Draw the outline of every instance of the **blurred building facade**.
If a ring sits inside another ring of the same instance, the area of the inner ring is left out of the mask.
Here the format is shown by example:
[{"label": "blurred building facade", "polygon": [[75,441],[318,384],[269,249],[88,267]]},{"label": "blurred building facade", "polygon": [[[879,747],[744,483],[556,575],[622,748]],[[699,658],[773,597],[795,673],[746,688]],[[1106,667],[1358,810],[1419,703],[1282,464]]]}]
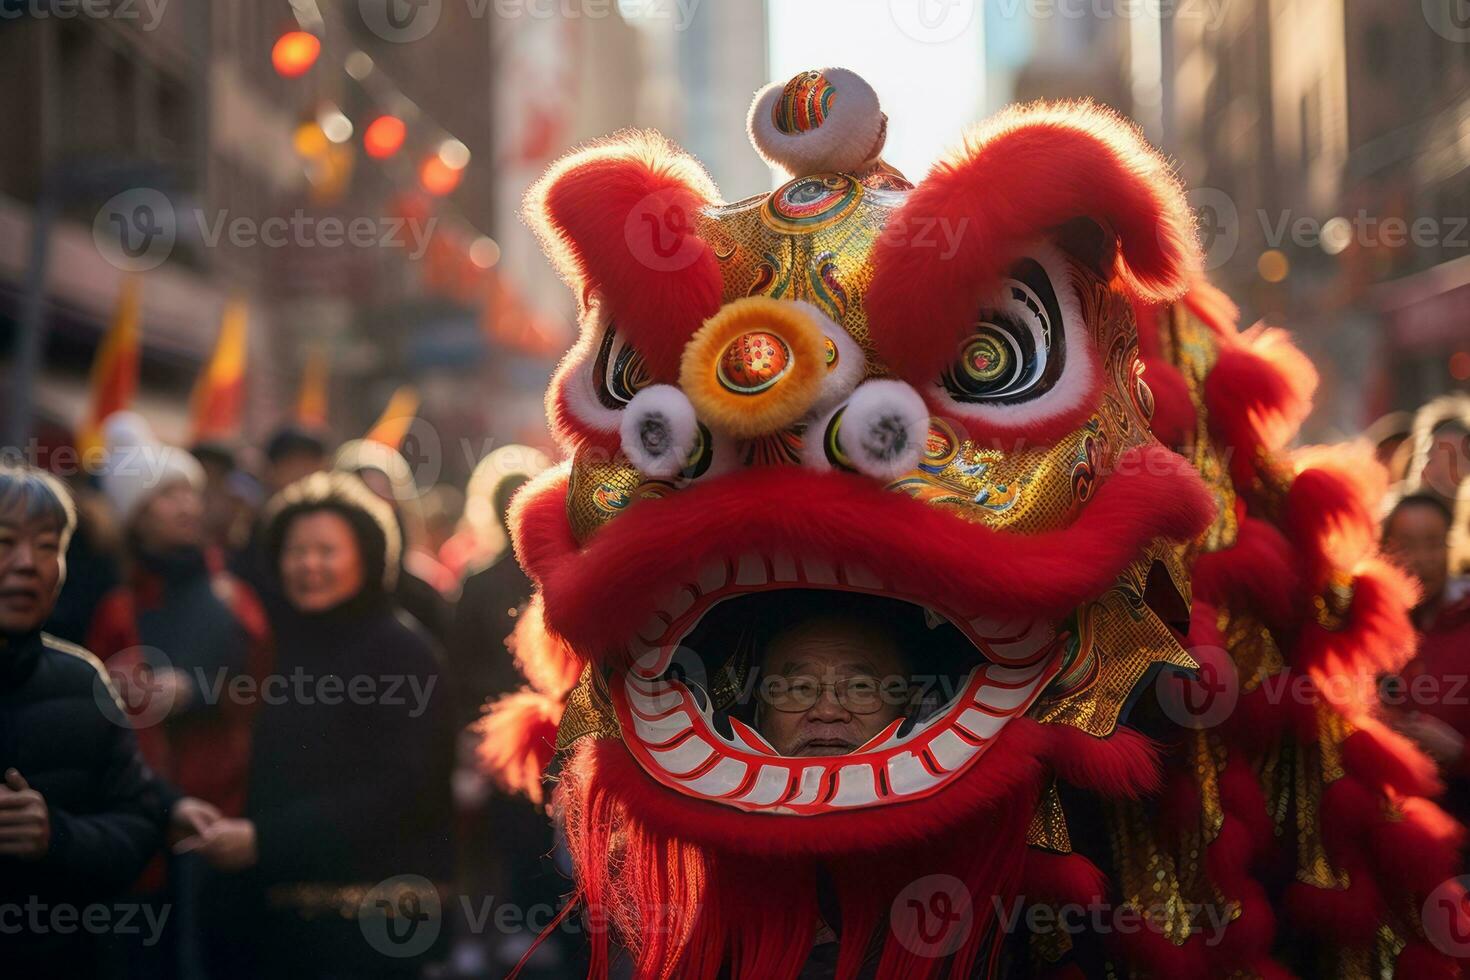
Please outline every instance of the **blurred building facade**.
[{"label": "blurred building facade", "polygon": [[[1290,328],[1323,374],[1317,411],[1305,430],[1309,439],[1356,433],[1383,411],[1413,408],[1437,394],[1470,384],[1470,92],[1470,27],[1454,0],[1405,5],[1383,0],[1245,0],[1181,3],[1073,5],[1074,15],[1032,20],[1033,54],[1014,80],[1013,98],[1092,96],[1143,122],[1146,132],[1178,162],[1196,210],[1210,276],[1242,306],[1244,323],[1260,320]],[[1157,102],[1140,102],[1151,74],[1158,76]]]},{"label": "blurred building facade", "polygon": [[629,0],[591,16],[592,6],[576,17],[564,9],[544,16],[503,18],[498,23],[497,133],[498,186],[495,236],[502,246],[502,260],[513,280],[524,284],[527,302],[555,329],[563,349],[574,341],[575,303],[519,217],[524,193],[548,165],[575,146],[629,128],[656,129],[684,147],[701,161],[729,200],[769,189],[771,172],[750,147],[745,134],[745,117],[752,93],[766,82],[766,22],[762,4],[679,3],[674,0]]},{"label": "blurred building facade", "polygon": [[[0,339],[8,355],[13,348],[33,267],[34,238],[39,223],[50,230],[43,285],[47,340],[44,375],[35,380],[38,409],[51,421],[74,424],[85,405],[86,373],[91,353],[112,315],[123,274],[95,246],[92,233],[95,214],[109,198],[141,186],[157,187],[175,201],[199,201],[207,197],[211,156],[208,125],[210,16],[200,5],[169,5],[156,25],[139,18],[36,16],[31,9],[7,2],[0,38],[0,81],[9,95],[7,138],[0,143]],[[225,294],[202,267],[202,256],[182,248],[152,276],[142,302],[148,326],[144,340],[140,405],[160,418],[165,429],[181,428],[180,399],[209,348]],[[271,160],[253,159],[259,170],[272,174]]]},{"label": "blurred building facade", "polygon": [[[461,479],[484,448],[545,430],[524,431],[526,416],[539,417],[539,396],[556,346],[526,327],[518,292],[494,276],[498,247],[486,234],[495,226],[501,176],[496,165],[497,22],[486,5],[444,4],[434,29],[408,42],[373,22],[371,5],[330,0],[248,0],[124,5],[134,15],[98,16],[0,0],[0,78],[11,97],[8,137],[0,148],[0,357],[13,353],[33,272],[33,230],[47,229],[43,314],[46,342],[35,395],[41,420],[73,428],[86,411],[88,365],[115,309],[128,264],[106,245],[117,210],[125,221],[140,197],[169,236],[167,248],[141,262],[142,370],[136,403],[167,439],[187,440],[189,391],[215,339],[229,297],[244,297],[251,315],[244,436],[254,440],[292,415],[294,393],[310,352],[325,349],[331,368],[331,424],[340,438],[360,434],[399,383],[414,382],[442,446],[433,478]],[[273,65],[272,48],[283,32],[304,28],[321,40],[320,56],[300,77],[283,77]],[[363,129],[381,113],[403,118],[408,134],[399,153],[377,160],[363,152]],[[420,164],[450,142],[469,159],[450,190],[426,194]],[[328,140],[321,121],[349,124]],[[356,221],[362,236],[343,234]]]}]

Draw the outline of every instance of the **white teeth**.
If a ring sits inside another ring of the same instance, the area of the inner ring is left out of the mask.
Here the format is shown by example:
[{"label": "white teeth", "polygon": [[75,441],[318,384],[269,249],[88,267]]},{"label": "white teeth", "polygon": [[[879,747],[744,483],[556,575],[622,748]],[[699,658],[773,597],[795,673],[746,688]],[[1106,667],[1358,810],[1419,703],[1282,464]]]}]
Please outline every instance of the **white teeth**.
[{"label": "white teeth", "polygon": [[838,584],[836,573],[832,565],[819,559],[802,559],[802,568],[806,582],[813,585],[834,585]]},{"label": "white teeth", "polygon": [[1001,730],[1009,719],[1005,716],[998,716],[985,713],[973,708],[968,708],[957,718],[957,723],[974,736],[983,739],[990,739]]},{"label": "white teeth", "polygon": [[786,802],[791,805],[796,806],[811,804],[815,801],[821,785],[822,777],[825,771],[824,767],[818,766],[810,766],[803,769],[800,779],[799,791],[796,796]]},{"label": "white teeth", "polygon": [[759,772],[754,785],[744,796],[740,797],[739,802],[760,806],[768,805],[780,799],[786,788],[788,780],[787,769],[771,765],[764,765]]},{"label": "white teeth", "polygon": [[765,561],[756,555],[747,555],[740,558],[735,581],[737,585],[753,586],[767,584]]},{"label": "white teeth", "polygon": [[705,567],[701,572],[697,583],[702,595],[709,595],[724,587],[727,581],[727,572],[724,562],[719,562]]},{"label": "white teeth", "polygon": [[947,729],[934,737],[929,744],[930,753],[941,767],[948,771],[953,772],[965,763],[978,751],[979,747],[966,741],[951,729]]},{"label": "white teeth", "polygon": [[737,759],[726,757],[703,775],[685,783],[689,790],[704,796],[723,797],[733,792],[743,781],[748,770],[747,764]]},{"label": "white teeth", "polygon": [[1024,667],[1010,667],[999,665],[991,665],[986,668],[985,673],[987,681],[994,684],[1013,685],[1034,679],[1044,669],[1045,663]]},{"label": "white teeth", "polygon": [[912,752],[904,752],[889,759],[887,764],[888,782],[894,794],[902,797],[922,792],[931,788],[944,778],[930,772]]},{"label": "white teeth", "polygon": [[883,583],[869,570],[860,566],[844,566],[843,571],[847,584],[858,588],[877,592],[883,590]]},{"label": "white teeth", "polygon": [[[752,554],[704,565],[696,581],[670,595],[627,646],[636,659],[624,678],[618,710],[648,772],[674,791],[756,812],[803,813],[850,810],[922,795],[947,784],[974,762],[1011,719],[1020,715],[1058,668],[1060,653],[1054,649],[1057,625],[1045,619],[998,620],[977,616],[964,626],[989,660],[970,669],[957,689],[945,688],[946,703],[921,723],[889,726],[846,759],[806,760],[781,757],[757,731],[732,723],[730,736],[722,733],[707,702],[702,706],[681,681],[661,679],[675,652],[674,637],[689,631],[691,622],[726,595],[751,593],[778,583],[854,589],[883,594],[887,586],[875,571],[858,565],[846,566],[779,552],[768,557]],[[924,606],[924,620],[930,629],[961,622]]]},{"label": "white teeth", "polygon": [[654,694],[645,693],[630,684],[628,690],[630,701],[639,712],[648,715],[660,715],[677,707],[682,701],[682,693],[670,685],[665,685],[662,690]]},{"label": "white teeth", "polygon": [[1028,698],[1035,685],[1032,683],[1019,688],[1011,689],[986,687],[976,694],[976,701],[980,704],[995,711],[1008,712],[1018,707]]},{"label": "white teeth", "polygon": [[655,647],[639,652],[634,662],[634,670],[645,678],[656,677],[662,670],[662,648]]},{"label": "white teeth", "polygon": [[638,736],[646,743],[654,746],[666,743],[692,726],[693,722],[686,712],[677,712],[656,720],[650,720],[634,715],[634,725]]},{"label": "white teeth", "polygon": [[837,789],[830,802],[832,806],[841,807],[862,806],[878,801],[875,774],[871,765],[864,763],[843,766],[837,773]]},{"label": "white teeth", "polygon": [[707,761],[716,751],[714,747],[696,735],[687,739],[675,748],[667,750],[650,750],[650,754],[661,768],[672,775],[679,776],[692,772]]},{"label": "white teeth", "polygon": [[1025,660],[1040,651],[1055,639],[1055,629],[1051,622],[1044,620],[1037,620],[1030,625],[1026,632],[1017,639],[1011,641],[991,643],[991,649],[1005,660]]}]

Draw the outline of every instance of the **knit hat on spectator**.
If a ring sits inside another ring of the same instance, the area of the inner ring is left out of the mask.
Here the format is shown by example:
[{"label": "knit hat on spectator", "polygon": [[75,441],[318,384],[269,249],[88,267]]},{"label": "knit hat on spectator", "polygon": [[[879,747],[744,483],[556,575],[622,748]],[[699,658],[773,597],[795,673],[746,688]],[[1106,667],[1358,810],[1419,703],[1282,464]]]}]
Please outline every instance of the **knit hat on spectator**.
[{"label": "knit hat on spectator", "polygon": [[182,480],[198,490],[204,487],[204,474],[200,463],[185,449],[166,445],[159,440],[144,417],[132,411],[119,411],[107,417],[102,427],[107,454],[100,482],[103,492],[124,524],[131,522],[146,502],[159,492]]}]

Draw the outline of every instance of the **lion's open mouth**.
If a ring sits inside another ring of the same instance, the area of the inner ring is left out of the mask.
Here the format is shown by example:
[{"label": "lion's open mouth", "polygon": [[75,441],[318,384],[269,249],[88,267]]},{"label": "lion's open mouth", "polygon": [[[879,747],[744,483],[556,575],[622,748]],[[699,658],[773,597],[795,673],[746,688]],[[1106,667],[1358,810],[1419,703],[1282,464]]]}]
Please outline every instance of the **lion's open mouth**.
[{"label": "lion's open mouth", "polygon": [[[639,635],[632,668],[609,686],[627,745],[646,771],[659,782],[684,794],[754,812],[811,815],[914,800],[936,793],[974,765],[1010,720],[1026,712],[1061,668],[1071,634],[1063,624],[1044,619],[999,620],[937,608],[871,570],[804,558],[746,556],[705,566],[696,580],[672,591]],[[793,590],[827,590],[911,603],[935,630],[949,631],[949,648],[963,648],[966,658],[937,667],[919,650],[913,670],[927,675],[938,693],[921,716],[896,719],[849,754],[793,757],[780,755],[737,709],[750,689],[721,646],[711,655],[685,644],[701,628],[707,633],[696,646],[710,651],[708,616],[717,607],[779,593],[789,599]]]}]

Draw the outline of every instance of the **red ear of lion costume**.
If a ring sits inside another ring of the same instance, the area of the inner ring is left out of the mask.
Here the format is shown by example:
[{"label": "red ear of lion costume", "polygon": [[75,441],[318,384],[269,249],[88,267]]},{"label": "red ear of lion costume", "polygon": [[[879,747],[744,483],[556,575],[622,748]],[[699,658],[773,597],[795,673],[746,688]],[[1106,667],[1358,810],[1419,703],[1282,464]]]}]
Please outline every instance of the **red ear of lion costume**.
[{"label": "red ear of lion costume", "polygon": [[[1277,333],[1237,332],[1230,305],[1199,281],[1191,220],[1172,172],[1126,121],[1091,104],[1025,106],[980,128],[915,187],[880,159],[886,120],[860,77],[837,69],[803,74],[758,94],[749,123],[756,147],[791,178],[774,192],[726,205],[693,160],[654,134],[630,133],[567,156],[529,195],[531,217],[582,303],[582,337],[558,370],[546,403],[569,461],[522,491],[513,513],[516,554],[538,586],[538,608],[518,632],[517,654],[536,678],[580,677],[507,702],[489,724],[504,779],[525,785],[558,718],[556,808],[576,864],[575,894],[592,927],[594,977],[626,954],[638,978],[1081,976],[1380,976],[1397,961],[1421,976],[1455,974],[1418,921],[1426,895],[1453,872],[1458,831],[1422,796],[1434,790],[1431,767],[1374,718],[1373,678],[1410,654],[1406,583],[1374,556],[1370,466],[1344,454],[1287,455],[1283,448],[1309,406],[1311,370]],[[848,755],[781,755],[763,727],[760,645],[815,596],[836,593],[922,624],[905,681],[933,691]]]}]

